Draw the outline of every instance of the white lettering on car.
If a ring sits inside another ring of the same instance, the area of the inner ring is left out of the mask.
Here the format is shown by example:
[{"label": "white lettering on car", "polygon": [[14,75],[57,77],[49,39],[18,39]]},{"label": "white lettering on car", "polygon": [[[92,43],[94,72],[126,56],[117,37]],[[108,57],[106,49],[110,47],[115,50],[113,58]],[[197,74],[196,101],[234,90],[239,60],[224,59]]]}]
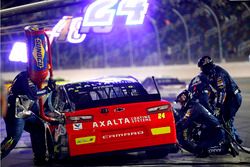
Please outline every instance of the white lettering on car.
[{"label": "white lettering on car", "polygon": [[108,120],[107,122],[107,126],[112,126],[113,125],[111,121],[112,120]]},{"label": "white lettering on car", "polygon": [[118,138],[123,137],[134,136],[143,135],[144,133],[144,131],[140,131],[142,130],[138,131],[128,132],[120,133],[112,134],[104,135],[103,134],[102,139],[106,140],[107,139]]},{"label": "white lettering on car", "polygon": [[118,125],[118,124],[115,119],[113,121],[114,125]]},{"label": "white lettering on car", "polygon": [[98,123],[97,122],[93,122],[93,128],[97,128],[98,127]]},{"label": "white lettering on car", "polygon": [[110,126],[116,126],[125,124],[129,124],[133,123],[132,124],[145,122],[149,122],[151,121],[151,117],[148,115],[146,116],[140,116],[124,118],[120,118],[109,120],[93,122],[93,123],[92,127],[95,128]]},{"label": "white lettering on car", "polygon": [[119,118],[118,121],[119,119],[119,124],[123,124],[122,123],[123,118]]},{"label": "white lettering on car", "polygon": [[105,125],[104,121],[99,121],[100,125],[100,127],[105,126]]},{"label": "white lettering on car", "polygon": [[130,125],[130,122],[128,118],[125,118],[124,124],[125,122],[125,124],[129,123]]}]

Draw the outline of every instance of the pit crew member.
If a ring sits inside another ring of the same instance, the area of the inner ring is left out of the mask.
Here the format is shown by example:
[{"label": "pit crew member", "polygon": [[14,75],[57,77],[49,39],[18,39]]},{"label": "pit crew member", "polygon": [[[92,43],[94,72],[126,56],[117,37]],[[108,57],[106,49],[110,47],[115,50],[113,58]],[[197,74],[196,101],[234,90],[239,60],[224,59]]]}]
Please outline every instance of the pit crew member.
[{"label": "pit crew member", "polygon": [[[34,163],[38,165],[46,162],[45,157],[46,150],[45,143],[45,130],[43,122],[38,118],[39,114],[39,106],[37,102],[38,101],[38,97],[48,93],[49,91],[55,87],[55,82],[49,80],[48,86],[41,90],[38,89],[37,85],[35,85],[30,76],[28,71],[22,71],[17,75],[13,81],[9,92],[8,93],[8,105],[6,117],[4,119],[6,126],[7,137],[2,141],[1,146],[1,159],[7,156],[10,152],[17,144],[22,134],[23,130],[25,130],[30,133],[32,147],[34,154]],[[21,118],[18,117],[16,111],[20,110],[26,109],[26,114],[29,110],[35,113],[25,117],[25,115]],[[28,109],[22,104],[23,100],[28,101],[29,105]]]},{"label": "pit crew member", "polygon": [[[192,100],[191,93],[187,90],[182,91],[177,97],[176,102],[180,103],[181,107],[180,111],[184,116],[176,123],[177,133],[178,140],[180,145],[186,150],[194,154],[198,157],[206,157],[210,154],[227,154],[227,149],[225,139],[225,132],[220,126],[218,119],[214,116],[204,107],[193,99]],[[194,134],[190,134],[193,132],[193,128],[197,127],[197,126],[201,127],[201,132],[200,130],[199,138],[194,139],[190,139],[190,136],[194,136]]]},{"label": "pit crew member", "polygon": [[203,73],[208,77],[211,85],[215,88],[216,92],[216,97],[217,99],[215,103],[215,113],[214,113],[219,120],[223,123],[224,123],[224,121],[228,128],[229,127],[231,132],[233,133],[234,137],[239,144],[243,142],[236,130],[234,126],[234,119],[237,112],[241,105],[242,101],[241,91],[240,90],[238,86],[234,80],[226,70],[219,66],[214,64],[214,63],[211,57],[207,56],[204,56],[198,60],[198,66]]},{"label": "pit crew member", "polygon": [[213,90],[213,87],[211,86],[207,77],[202,71],[201,73],[196,76],[191,80],[189,84],[188,89],[192,94],[192,98],[194,99],[205,107],[209,112],[213,114],[215,109],[214,106],[215,94]]}]

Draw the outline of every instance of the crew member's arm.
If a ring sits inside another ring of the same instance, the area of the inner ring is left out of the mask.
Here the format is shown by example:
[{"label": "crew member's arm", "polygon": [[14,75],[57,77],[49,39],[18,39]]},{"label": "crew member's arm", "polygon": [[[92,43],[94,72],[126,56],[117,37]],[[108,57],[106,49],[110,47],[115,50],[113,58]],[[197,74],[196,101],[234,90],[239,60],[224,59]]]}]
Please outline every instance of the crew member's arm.
[{"label": "crew member's arm", "polygon": [[51,90],[46,87],[44,87],[44,88],[37,91],[36,96],[40,97],[41,96],[48,94],[50,91]]},{"label": "crew member's arm", "polygon": [[48,86],[43,87],[45,88],[39,89],[37,87],[33,82],[29,81],[29,86],[31,91],[29,91],[31,96],[34,96],[39,97],[45,95],[54,90],[55,90],[56,85],[54,80],[49,79],[48,84]]},{"label": "crew member's arm", "polygon": [[37,85],[35,85],[29,78],[28,81],[28,86],[24,85],[26,87],[24,88],[26,93],[29,98],[29,99],[34,100],[35,100],[39,97],[45,95],[51,91],[48,87],[48,86],[45,87],[41,89],[38,88]]},{"label": "crew member's arm", "polygon": [[226,95],[227,95],[226,92],[226,83],[222,76],[218,76],[220,77],[217,77],[216,83],[217,91],[217,99],[215,105],[215,116],[217,116],[217,117],[221,116],[221,113],[223,109],[223,105],[225,101]]},{"label": "crew member's arm", "polygon": [[209,93],[210,90],[206,88],[205,87],[203,91],[202,89],[201,95],[199,97],[199,103],[205,107],[209,112],[213,114],[214,112],[212,109],[212,103],[211,105],[209,101],[209,97],[210,91]]},{"label": "crew member's arm", "polygon": [[178,121],[176,125],[177,129],[184,129],[188,127],[189,127],[190,123],[191,125],[192,119],[191,121],[192,110],[190,109],[189,108],[183,118]]}]

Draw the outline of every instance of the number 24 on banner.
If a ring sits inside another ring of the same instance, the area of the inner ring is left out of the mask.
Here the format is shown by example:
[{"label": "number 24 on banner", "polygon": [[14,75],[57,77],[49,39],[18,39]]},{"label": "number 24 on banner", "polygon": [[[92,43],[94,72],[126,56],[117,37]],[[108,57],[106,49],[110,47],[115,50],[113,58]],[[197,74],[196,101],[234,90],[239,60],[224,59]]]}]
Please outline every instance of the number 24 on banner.
[{"label": "number 24 on banner", "polygon": [[[126,25],[129,25],[142,24],[146,13],[148,8],[148,4],[147,0],[97,0],[88,7],[85,14],[82,25],[83,27],[104,26],[111,26],[113,23],[115,16],[127,16],[126,23]],[[117,9],[113,8],[117,5],[118,5]]]},{"label": "number 24 on banner", "polygon": [[97,0],[90,4],[87,8],[85,14],[83,18],[81,17],[73,18],[69,16],[64,16],[57,24],[50,33],[51,35],[51,42],[54,37],[58,37],[58,41],[64,41],[66,40],[72,43],[79,43],[83,41],[86,37],[86,33],[88,33],[91,27],[95,33],[107,33],[111,31],[113,23],[115,16],[127,16],[125,25],[130,25],[143,24],[144,19],[148,8],[148,4],[147,0]]}]

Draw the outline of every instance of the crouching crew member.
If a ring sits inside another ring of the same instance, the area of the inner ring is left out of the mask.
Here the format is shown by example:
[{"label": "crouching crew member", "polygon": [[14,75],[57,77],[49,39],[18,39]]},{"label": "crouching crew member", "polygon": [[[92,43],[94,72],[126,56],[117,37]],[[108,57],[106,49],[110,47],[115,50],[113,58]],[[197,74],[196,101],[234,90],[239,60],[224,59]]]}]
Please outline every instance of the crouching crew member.
[{"label": "crouching crew member", "polygon": [[[198,157],[205,157],[211,154],[227,154],[227,149],[225,141],[225,131],[220,127],[220,123],[217,118],[210,113],[207,109],[193,99],[191,97],[191,93],[187,90],[182,91],[177,97],[176,102],[180,103],[181,107],[180,111],[184,116],[176,123],[177,133],[178,140],[180,145],[186,150],[194,154]],[[194,130],[198,125],[201,129],[197,138],[193,138],[194,134],[192,134]]]}]

